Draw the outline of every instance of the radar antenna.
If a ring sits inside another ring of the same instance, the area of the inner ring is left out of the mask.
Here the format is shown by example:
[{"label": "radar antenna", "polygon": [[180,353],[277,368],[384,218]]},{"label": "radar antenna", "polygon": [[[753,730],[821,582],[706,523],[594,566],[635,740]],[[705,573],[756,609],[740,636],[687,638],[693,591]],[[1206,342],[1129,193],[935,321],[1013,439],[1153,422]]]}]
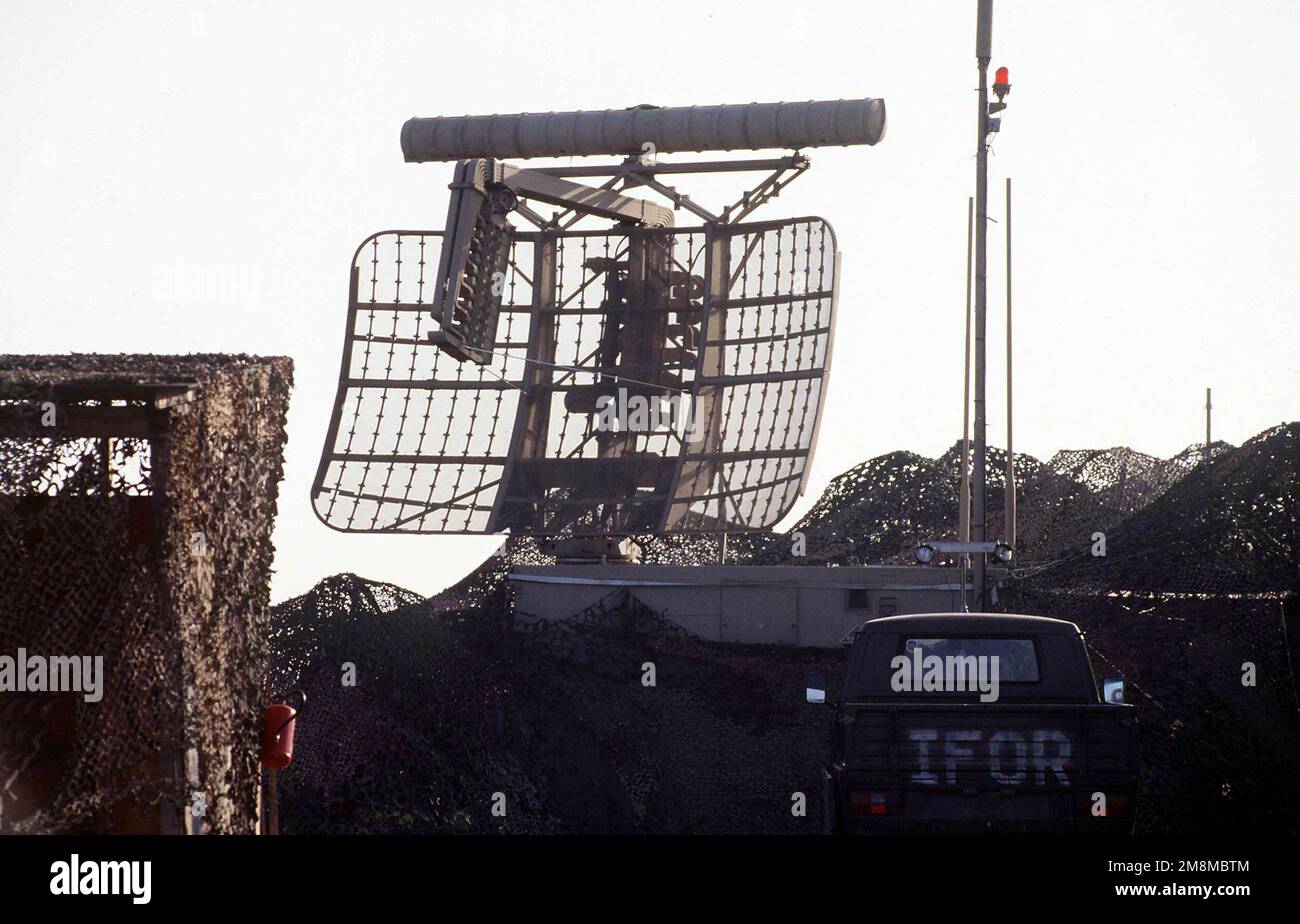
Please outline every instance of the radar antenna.
[{"label": "radar antenna", "polygon": [[[834,233],[820,217],[744,222],[810,166],[802,148],[876,143],[884,135],[884,106],[880,100],[838,101],[409,120],[402,130],[402,148],[407,161],[456,161],[445,230],[387,230],[367,237],[354,255],[340,383],[312,494],[321,521],[343,531],[618,536],[676,532],[723,533],[771,528],[800,496],[813,453],[829,370],[839,269]],[[721,173],[766,174],[733,203],[712,211],[663,181],[666,176]],[[658,154],[689,151],[792,148],[784,157],[667,164]],[[620,162],[594,165],[519,167],[500,158],[562,157],[621,154]],[[668,200],[671,209],[626,193],[644,190]],[[674,212],[684,210],[701,222],[676,228]],[[537,211],[544,204],[561,209],[547,218]],[[604,177],[599,187],[576,181]]]}]

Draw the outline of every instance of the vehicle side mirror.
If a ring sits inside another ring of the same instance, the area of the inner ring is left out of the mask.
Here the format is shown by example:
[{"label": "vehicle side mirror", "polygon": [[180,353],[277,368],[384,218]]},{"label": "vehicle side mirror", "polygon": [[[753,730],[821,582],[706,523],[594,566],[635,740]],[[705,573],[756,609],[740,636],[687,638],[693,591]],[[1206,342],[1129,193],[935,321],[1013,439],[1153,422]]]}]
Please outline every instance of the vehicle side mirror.
[{"label": "vehicle side mirror", "polygon": [[825,677],[820,674],[808,673],[805,680],[805,688],[806,702],[812,704],[824,704],[826,700],[826,689],[827,685]]},{"label": "vehicle side mirror", "polygon": [[1102,698],[1104,702],[1109,703],[1123,704],[1125,702],[1124,695],[1124,686],[1123,677],[1116,677],[1104,678],[1102,685]]}]

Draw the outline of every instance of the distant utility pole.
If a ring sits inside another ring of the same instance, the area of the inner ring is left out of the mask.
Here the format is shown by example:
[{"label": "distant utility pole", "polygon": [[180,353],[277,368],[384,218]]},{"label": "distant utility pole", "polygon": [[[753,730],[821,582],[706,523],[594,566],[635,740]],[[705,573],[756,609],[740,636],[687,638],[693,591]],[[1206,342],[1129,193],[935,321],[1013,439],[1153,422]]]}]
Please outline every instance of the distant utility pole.
[{"label": "distant utility pole", "polygon": [[1211,413],[1212,409],[1211,396],[1211,387],[1206,387],[1206,402],[1205,406],[1206,418],[1206,430],[1204,454],[1205,461],[1209,462],[1211,453]]}]

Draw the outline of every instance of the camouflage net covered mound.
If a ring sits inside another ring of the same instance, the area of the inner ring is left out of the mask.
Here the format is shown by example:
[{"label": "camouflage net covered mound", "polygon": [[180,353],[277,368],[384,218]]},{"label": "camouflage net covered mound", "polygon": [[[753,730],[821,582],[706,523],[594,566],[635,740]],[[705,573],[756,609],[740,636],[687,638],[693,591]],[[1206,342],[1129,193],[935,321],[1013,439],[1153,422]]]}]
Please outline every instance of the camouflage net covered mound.
[{"label": "camouflage net covered mound", "polygon": [[[790,530],[804,533],[808,544],[805,557],[792,557],[787,536],[740,537],[732,543],[741,555],[755,562],[789,564],[911,563],[911,550],[923,539],[956,539],[960,486],[960,442],[936,460],[901,450],[868,460],[835,478],[811,510]],[[1060,451],[1045,463],[1025,454],[1015,454],[1017,513],[1017,562],[1043,562],[1069,550],[1089,549],[1093,532],[1108,530],[1151,503],[1193,471],[1206,453],[1199,445],[1163,460],[1126,449]],[[988,453],[987,511],[989,537],[1003,537],[1006,452],[991,446]],[[1234,451],[1226,443],[1211,446],[1212,460]]]},{"label": "camouflage net covered mound", "polygon": [[[1220,446],[1208,463],[1189,453],[1171,460],[1159,479],[1146,478],[1126,491],[1104,479],[1098,492],[1109,502],[1104,511],[1129,512],[1096,528],[1105,533],[1106,555],[1096,555],[1091,533],[1072,526],[1073,542],[1063,542],[1023,566],[1007,607],[1073,620],[1085,630],[1098,674],[1124,674],[1138,707],[1142,732],[1144,817],[1168,819],[1169,830],[1190,831],[1248,828],[1295,832],[1300,825],[1300,736],[1296,687],[1300,617],[1300,423],[1266,430],[1240,447]],[[1182,468],[1183,477],[1167,477]]]},{"label": "camouflage net covered mound", "polygon": [[292,369],[290,359],[216,355],[0,356],[0,655],[103,657],[102,700],[88,703],[80,692],[0,692],[0,831],[137,832],[180,830],[187,809],[201,807],[200,824],[209,831],[250,832],[257,825],[259,720],[265,696],[271,543]]},{"label": "camouflage net covered mound", "polygon": [[[312,592],[273,608],[273,658],[280,687],[301,685],[309,699],[298,728],[296,763],[282,774],[282,827],[284,831],[643,832],[813,833],[819,830],[819,773],[828,751],[829,711],[802,703],[803,675],[813,669],[838,682],[844,652],[714,644],[696,640],[620,592],[564,623],[510,632],[508,574],[512,565],[548,561],[531,540],[513,540],[462,582],[429,600],[347,574],[327,579]],[[1073,619],[1085,630],[1098,676],[1122,673],[1141,711],[1143,768],[1139,832],[1296,831],[1300,823],[1300,725],[1290,652],[1300,628],[1284,621],[1284,602],[1296,600],[1298,424],[1266,431],[1240,448],[1216,444],[1208,461],[1199,447],[1164,461],[1123,449],[1060,453],[1047,463],[1017,455],[1022,553],[1002,603],[1007,609]],[[803,522],[809,555],[791,559],[789,536],[733,538],[727,560],[834,564],[906,561],[917,540],[954,535],[958,458],[955,450],[937,461],[902,452],[867,461],[836,480]],[[645,541],[646,561],[679,564],[717,561],[718,541],[675,537]],[[1107,556],[1093,556],[1093,533],[1106,532]],[[356,687],[341,684],[345,662],[357,667]],[[807,816],[790,813],[795,793],[806,795]],[[645,664],[654,664],[655,687],[642,685]],[[1255,665],[1255,684],[1242,685],[1246,662]],[[1001,483],[988,499],[1000,519]],[[491,813],[497,793],[504,797],[505,816]]]},{"label": "camouflage net covered mound", "polygon": [[[294,763],[280,774],[281,831],[287,833],[722,833],[727,832],[814,833],[819,825],[816,766],[827,742],[826,712],[802,702],[806,670],[838,671],[843,653],[711,645],[696,641],[632,601],[611,599],[598,611],[577,614],[570,623],[518,634],[507,631],[500,610],[439,608],[392,587],[341,574],[273,610],[276,662],[286,667],[278,682],[302,687],[308,698],[296,731]],[[792,816],[792,793],[806,793],[807,817]],[[342,684],[344,664],[356,666],[356,687]],[[646,664],[654,664],[655,687],[643,686]]]}]

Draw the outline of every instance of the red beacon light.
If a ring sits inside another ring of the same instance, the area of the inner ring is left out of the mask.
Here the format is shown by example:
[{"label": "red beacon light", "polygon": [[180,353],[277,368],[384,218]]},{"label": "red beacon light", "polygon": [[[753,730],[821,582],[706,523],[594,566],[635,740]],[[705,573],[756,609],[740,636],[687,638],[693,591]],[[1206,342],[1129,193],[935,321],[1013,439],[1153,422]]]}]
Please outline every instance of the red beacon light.
[{"label": "red beacon light", "polygon": [[1007,67],[999,67],[996,71],[993,86],[993,90],[1000,102],[1010,91],[1009,70]]}]

